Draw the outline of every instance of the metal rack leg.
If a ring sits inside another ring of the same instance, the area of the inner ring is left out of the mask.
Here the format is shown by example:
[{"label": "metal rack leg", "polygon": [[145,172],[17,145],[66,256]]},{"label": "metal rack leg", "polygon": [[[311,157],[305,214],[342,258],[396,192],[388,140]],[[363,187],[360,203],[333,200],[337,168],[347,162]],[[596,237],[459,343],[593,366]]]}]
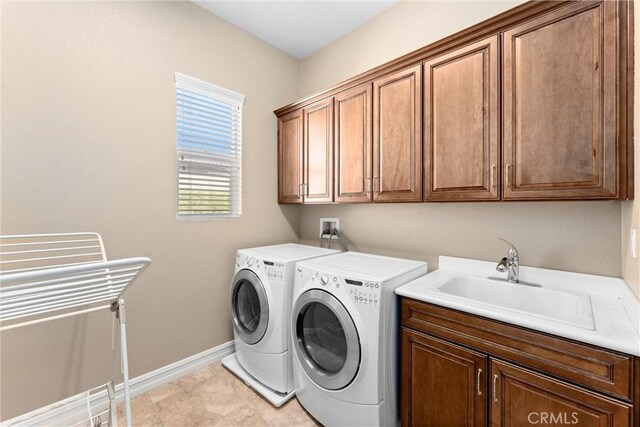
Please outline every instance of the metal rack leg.
[{"label": "metal rack leg", "polygon": [[128,365],[127,350],[126,329],[125,307],[124,300],[120,299],[118,302],[118,315],[120,327],[120,342],[121,356],[123,380],[126,426],[131,427],[132,423],[131,408],[130,398],[129,379]]},{"label": "metal rack leg", "polygon": [[118,307],[118,300],[111,303],[110,311],[113,313],[112,328],[112,373],[111,382],[107,384],[107,387],[110,392],[109,397],[110,397],[109,416],[109,427],[118,427],[116,390],[116,386],[119,381],[121,372],[120,365],[121,367],[119,352],[120,343],[119,342],[120,331],[116,327],[117,320],[119,316]]},{"label": "metal rack leg", "polygon": [[116,382],[112,381],[106,384],[109,401],[109,427],[117,427],[117,404],[115,396],[115,383]]}]

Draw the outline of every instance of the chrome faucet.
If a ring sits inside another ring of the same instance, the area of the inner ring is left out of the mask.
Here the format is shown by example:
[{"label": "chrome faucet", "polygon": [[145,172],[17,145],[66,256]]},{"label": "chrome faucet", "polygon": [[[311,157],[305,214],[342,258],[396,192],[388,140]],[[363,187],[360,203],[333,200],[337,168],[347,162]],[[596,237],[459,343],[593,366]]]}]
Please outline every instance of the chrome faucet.
[{"label": "chrome faucet", "polygon": [[496,267],[496,270],[502,273],[504,272],[508,272],[507,282],[512,283],[519,283],[519,258],[517,249],[508,241],[499,237],[497,238],[506,243],[509,247],[507,256],[502,258]]}]

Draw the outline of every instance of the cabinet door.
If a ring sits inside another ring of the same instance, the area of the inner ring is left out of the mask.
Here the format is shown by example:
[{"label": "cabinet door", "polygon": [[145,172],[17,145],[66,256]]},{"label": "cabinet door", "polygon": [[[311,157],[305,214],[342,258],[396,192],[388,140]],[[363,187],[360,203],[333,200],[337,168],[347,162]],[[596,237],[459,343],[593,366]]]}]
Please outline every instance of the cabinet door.
[{"label": "cabinet door", "polygon": [[433,59],[424,63],[424,200],[429,201],[470,200],[495,200],[499,198],[498,183],[499,150],[498,131],[498,57],[499,36],[494,36]]},{"label": "cabinet door", "polygon": [[413,426],[429,426],[433,427],[450,426],[486,426],[487,357],[480,353],[425,335],[402,328],[402,397],[402,425],[406,427]]},{"label": "cabinet door", "polygon": [[421,64],[374,81],[373,86],[374,110],[373,117],[374,129],[373,178],[374,202],[401,202],[420,201],[422,197],[421,185],[422,181],[421,134]]},{"label": "cabinet door", "polygon": [[616,2],[605,1],[600,3],[590,2],[578,2],[513,28],[504,33],[503,80],[504,136],[503,140],[504,188],[504,199],[615,198],[617,194],[616,87]]},{"label": "cabinet door", "polygon": [[312,104],[304,109],[304,150],[305,154],[304,167],[304,184],[303,189],[304,203],[325,203],[332,202],[333,198],[333,98]]},{"label": "cabinet door", "polygon": [[372,90],[371,83],[367,83],[342,92],[335,96],[335,187],[335,202],[371,202],[371,146],[372,142],[371,131]]},{"label": "cabinet door", "polygon": [[278,118],[278,197],[279,203],[303,203],[302,193],[303,175],[303,125],[302,110],[297,110],[282,116]]},{"label": "cabinet door", "polygon": [[560,425],[576,425],[582,427],[626,427],[631,426],[632,411],[630,406],[565,383],[504,362],[491,360],[491,392],[490,417],[492,426]]}]

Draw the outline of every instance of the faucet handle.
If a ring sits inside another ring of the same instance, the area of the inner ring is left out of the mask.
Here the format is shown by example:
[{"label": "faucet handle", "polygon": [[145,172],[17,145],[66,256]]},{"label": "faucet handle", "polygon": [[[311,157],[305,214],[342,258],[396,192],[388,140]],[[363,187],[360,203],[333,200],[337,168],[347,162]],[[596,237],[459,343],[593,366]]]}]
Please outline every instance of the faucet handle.
[{"label": "faucet handle", "polygon": [[496,269],[498,272],[503,273],[508,271],[508,268],[507,264],[508,260],[507,257],[503,257],[498,264],[497,263]]}]

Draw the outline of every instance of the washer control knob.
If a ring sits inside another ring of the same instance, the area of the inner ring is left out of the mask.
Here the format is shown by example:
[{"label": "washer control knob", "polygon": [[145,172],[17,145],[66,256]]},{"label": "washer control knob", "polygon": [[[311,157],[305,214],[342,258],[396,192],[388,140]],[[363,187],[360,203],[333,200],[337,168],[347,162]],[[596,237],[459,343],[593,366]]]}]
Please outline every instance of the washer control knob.
[{"label": "washer control knob", "polygon": [[324,275],[320,277],[322,284],[325,285],[329,282],[329,277],[326,275]]},{"label": "washer control knob", "polygon": [[247,260],[247,264],[248,266],[252,266],[254,262],[254,259],[252,258],[248,258]]}]

